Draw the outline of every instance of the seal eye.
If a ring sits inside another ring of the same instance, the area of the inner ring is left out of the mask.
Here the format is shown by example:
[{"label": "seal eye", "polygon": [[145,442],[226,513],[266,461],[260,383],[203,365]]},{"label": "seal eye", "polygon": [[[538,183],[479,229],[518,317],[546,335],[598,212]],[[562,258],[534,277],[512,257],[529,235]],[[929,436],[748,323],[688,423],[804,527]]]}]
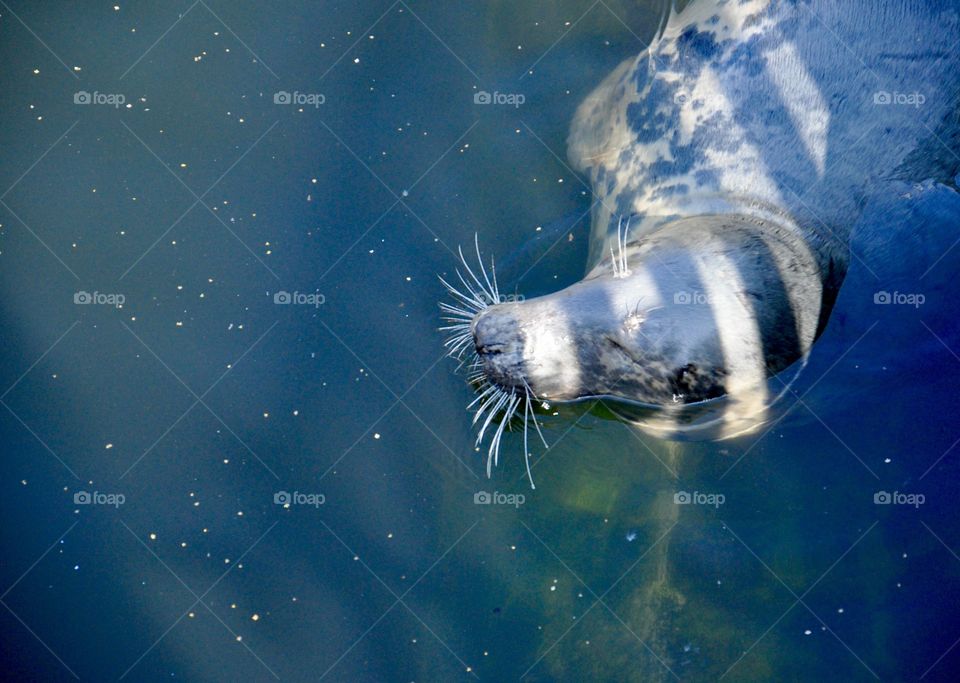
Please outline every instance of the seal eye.
[{"label": "seal eye", "polygon": [[632,359],[632,356],[627,348],[615,338],[610,336],[606,336],[605,339],[608,344],[616,350],[628,357]]}]

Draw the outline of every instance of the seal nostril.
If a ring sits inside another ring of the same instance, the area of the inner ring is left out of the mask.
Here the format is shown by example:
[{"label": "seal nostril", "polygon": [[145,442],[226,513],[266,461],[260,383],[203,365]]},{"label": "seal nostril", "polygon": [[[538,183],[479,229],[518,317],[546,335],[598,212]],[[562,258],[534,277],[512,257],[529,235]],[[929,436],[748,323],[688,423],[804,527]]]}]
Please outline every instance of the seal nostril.
[{"label": "seal nostril", "polygon": [[477,345],[477,352],[482,355],[495,355],[502,354],[503,350],[502,345]]}]

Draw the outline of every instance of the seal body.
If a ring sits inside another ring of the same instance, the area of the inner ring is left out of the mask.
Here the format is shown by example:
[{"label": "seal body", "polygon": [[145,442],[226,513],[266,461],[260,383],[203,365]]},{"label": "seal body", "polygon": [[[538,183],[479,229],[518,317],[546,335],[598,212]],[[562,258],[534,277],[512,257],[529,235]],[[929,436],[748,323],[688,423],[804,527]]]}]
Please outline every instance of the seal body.
[{"label": "seal body", "polygon": [[742,212],[752,215],[780,216],[797,226],[817,253],[845,254],[850,230],[866,198],[891,178],[918,182],[931,177],[949,177],[957,162],[960,71],[958,2],[900,0],[871,4],[868,10],[851,2],[698,1],[671,17],[661,37],[643,53],[622,63],[577,109],[568,142],[568,155],[575,168],[591,177],[595,196],[591,265],[603,258],[619,217],[635,214],[645,218]]},{"label": "seal body", "polygon": [[924,180],[956,172],[960,57],[954,45],[960,26],[956,3],[895,0],[865,9],[837,2],[699,1],[671,17],[661,36],[645,52],[620,64],[578,108],[569,135],[568,154],[576,169],[590,177],[594,193],[589,271],[582,281],[546,297],[482,307],[469,323],[480,368],[493,386],[531,398],[565,401],[608,396],[632,408],[624,413],[652,433],[674,437],[725,438],[752,429],[767,419],[770,407],[791,381],[779,373],[803,362],[826,323],[850,259],[849,234],[866,199],[892,179]]}]

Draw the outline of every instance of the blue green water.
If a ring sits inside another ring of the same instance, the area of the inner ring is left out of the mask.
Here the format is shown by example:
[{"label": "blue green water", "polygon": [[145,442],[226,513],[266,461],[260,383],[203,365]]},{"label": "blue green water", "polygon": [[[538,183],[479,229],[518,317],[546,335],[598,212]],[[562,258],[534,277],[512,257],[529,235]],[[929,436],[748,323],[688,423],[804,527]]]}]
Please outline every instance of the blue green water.
[{"label": "blue green water", "polygon": [[[587,251],[589,188],[565,166],[564,137],[575,106],[617,63],[643,49],[665,10],[659,3],[221,2],[116,2],[75,5],[17,2],[1,5],[0,245],[2,514],[0,642],[5,680],[571,681],[953,680],[960,665],[960,577],[955,400],[958,336],[950,290],[928,284],[926,309],[857,307],[869,286],[852,275],[848,299],[797,389],[808,403],[770,431],[724,444],[670,445],[640,436],[602,412],[565,411],[543,425],[550,449],[534,468],[535,490],[525,480],[520,434],[510,434],[489,482],[466,410],[472,393],[443,351],[437,302],[445,296],[435,274],[451,272],[457,247],[474,239],[508,261],[505,282],[532,297],[579,278]],[[880,490],[924,494],[921,507],[873,504]],[[678,491],[723,495],[722,506],[676,505]],[[473,103],[479,91],[524,96],[520,106]],[[517,504],[475,504],[479,491],[512,495]],[[542,261],[538,233],[560,240]],[[279,292],[296,293],[304,303],[277,305]],[[871,265],[903,261],[878,249]],[[953,259],[946,259],[935,282],[948,282]],[[952,220],[930,208],[926,223]]]}]

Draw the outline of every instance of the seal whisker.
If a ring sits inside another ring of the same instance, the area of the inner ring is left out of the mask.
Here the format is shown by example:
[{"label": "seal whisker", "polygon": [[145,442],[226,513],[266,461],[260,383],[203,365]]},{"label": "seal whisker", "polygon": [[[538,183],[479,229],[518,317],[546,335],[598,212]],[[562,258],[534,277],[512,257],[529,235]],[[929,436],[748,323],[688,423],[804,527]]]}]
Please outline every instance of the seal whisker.
[{"label": "seal whisker", "polygon": [[[482,283],[470,267],[462,251],[462,247],[458,247],[458,252],[461,258],[462,263],[467,272],[476,284],[478,288],[483,295],[483,297],[477,297],[482,300],[486,299],[484,308],[494,302],[492,295],[492,292],[487,292]],[[482,261],[480,265],[482,269]]]},{"label": "seal whisker", "polygon": [[458,278],[468,293],[468,295],[455,288],[451,287],[451,292],[462,299],[466,303],[472,307],[478,308],[482,310],[486,305],[476,291],[474,287],[463,275],[458,268],[454,270]]},{"label": "seal whisker", "polygon": [[491,275],[493,287],[493,292],[495,296],[495,301],[499,303],[501,301],[500,298],[497,280],[496,277],[495,265],[493,257],[491,255]]},{"label": "seal whisker", "polygon": [[478,236],[475,232],[475,248],[481,273],[482,274],[487,285],[488,291],[491,297],[491,303],[499,303],[498,293],[488,277],[483,262],[479,248]]},{"label": "seal whisker", "polygon": [[621,266],[620,273],[621,271],[621,277],[625,277],[631,274],[627,266],[627,259],[626,248],[629,237],[630,217],[628,216],[624,230],[620,248]]},{"label": "seal whisker", "polygon": [[[444,344],[447,345],[462,338],[469,338],[471,335],[469,329],[454,335]],[[458,329],[461,327],[459,326],[454,327],[440,328],[441,329]]]},{"label": "seal whisker", "polygon": [[[488,447],[487,472],[491,476],[493,465],[499,464],[499,452],[505,430],[513,431],[513,422],[523,407],[524,455],[528,476],[533,487],[529,458],[529,421],[533,418],[534,426],[545,446],[546,442],[540,429],[532,403],[537,397],[524,379],[523,386],[506,387],[492,381],[488,375],[489,370],[474,347],[476,319],[478,314],[501,301],[495,259],[491,257],[488,271],[479,246],[479,236],[475,234],[474,245],[477,265],[470,265],[461,246],[457,248],[462,267],[453,269],[460,284],[456,286],[442,276],[438,278],[454,300],[439,303],[444,325],[438,329],[447,336],[444,345],[448,355],[460,361],[458,368],[467,366],[467,381],[478,393],[466,408],[474,411],[472,426],[479,426],[475,443],[478,448],[489,429],[493,433]],[[620,260],[613,258],[611,263],[619,270]]]},{"label": "seal whisker", "polygon": [[[475,425],[491,405],[493,406],[484,424],[484,428],[491,418],[497,412],[508,395],[505,391],[493,385],[496,390],[492,396],[481,406],[474,418],[472,424]],[[481,430],[477,440],[478,445],[482,439],[483,428]]]},{"label": "seal whisker", "polygon": [[472,310],[476,308],[476,302],[470,301],[462,305],[454,305],[445,303],[441,303],[440,306],[441,310],[448,313],[462,315],[466,317],[472,317],[478,310]]},{"label": "seal whisker", "polygon": [[441,308],[442,312],[449,314],[441,318],[446,322],[451,322],[464,324],[469,326],[472,320],[471,312],[453,307],[448,306],[447,308]]},{"label": "seal whisker", "polygon": [[[471,338],[471,332],[467,329],[454,334],[445,344],[446,345],[459,340],[463,338]],[[455,327],[449,327],[445,329],[459,329],[459,326]]]},{"label": "seal whisker", "polygon": [[499,390],[497,403],[490,409],[482,427],[478,435],[475,445],[479,445],[482,441],[483,435],[492,420],[499,411],[506,403],[511,395],[503,390]]},{"label": "seal whisker", "polygon": [[[531,484],[531,488],[536,489],[535,484],[532,478],[532,474],[530,466],[530,454],[528,446],[528,416],[533,412],[532,410],[529,392],[524,403],[524,453],[525,465],[528,478]],[[537,416],[533,415],[535,425]]]},{"label": "seal whisker", "polygon": [[490,406],[501,398],[500,389],[494,385],[490,386],[495,390],[486,398],[485,398],[478,408],[471,423],[474,427],[483,416],[486,411]]},{"label": "seal whisker", "polygon": [[440,327],[438,330],[445,331],[463,331],[469,334],[469,330],[470,326],[469,323],[460,323],[453,325]]},{"label": "seal whisker", "polygon": [[611,264],[614,279],[620,279],[625,278],[631,274],[628,268],[627,247],[629,239],[629,216],[625,227],[624,228],[622,216],[618,221],[616,241],[616,253],[614,250],[614,245],[610,244]]},{"label": "seal whisker", "polygon": [[464,339],[459,341],[449,349],[448,355],[458,360],[462,360],[462,356],[468,347],[470,342],[470,336]]},{"label": "seal whisker", "polygon": [[550,448],[544,437],[537,421],[535,413],[532,406],[532,402],[536,397],[526,380],[524,379],[523,381],[527,397],[527,401],[531,404],[530,409],[533,420],[533,423],[538,433],[545,448]]},{"label": "seal whisker", "polygon": [[[458,297],[470,303],[476,303],[475,298],[466,295],[441,276],[438,275],[438,278],[448,291]],[[472,291],[470,287],[464,281],[464,285],[468,291]],[[457,271],[458,276],[461,275]],[[462,277],[461,280],[463,283]]]},{"label": "seal whisker", "polygon": [[479,394],[467,407],[468,410],[478,402],[482,400],[492,392],[496,391],[497,387],[493,385],[490,385]]},{"label": "seal whisker", "polygon": [[484,299],[464,277],[458,268],[455,271],[461,282],[470,294],[469,296],[452,287],[451,292],[462,299],[465,304],[474,308],[478,311],[487,307],[487,303]]},{"label": "seal whisker", "polygon": [[468,348],[472,340],[472,339],[469,333],[464,333],[463,335],[449,339],[444,345],[448,347],[450,353],[455,353],[460,354]]},{"label": "seal whisker", "polygon": [[508,394],[509,398],[507,406],[503,416],[491,442],[488,452],[487,470],[488,478],[491,474],[491,459],[494,464],[498,464],[499,452],[499,445],[505,427],[511,418],[520,399],[517,394]]}]

